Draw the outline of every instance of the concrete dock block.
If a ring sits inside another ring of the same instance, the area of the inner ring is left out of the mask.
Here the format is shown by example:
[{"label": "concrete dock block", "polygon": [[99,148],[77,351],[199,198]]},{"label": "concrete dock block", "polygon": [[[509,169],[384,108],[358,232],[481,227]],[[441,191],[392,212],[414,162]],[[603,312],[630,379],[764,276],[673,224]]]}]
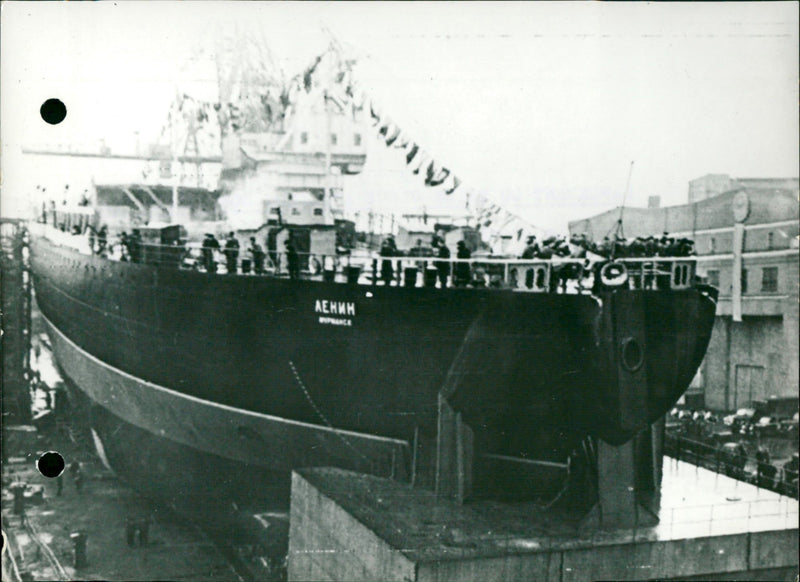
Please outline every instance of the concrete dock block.
[{"label": "concrete dock block", "polygon": [[[764,580],[774,574],[780,578],[797,568],[797,502],[763,491],[754,491],[758,504],[744,498],[739,505],[730,501],[728,478],[719,476],[708,482],[720,489],[703,491],[711,499],[721,499],[713,512],[700,510],[696,496],[688,495],[685,500],[672,496],[671,504],[661,511],[661,524],[633,529],[599,530],[585,534],[580,519],[565,513],[547,513],[534,504],[502,504],[495,502],[456,503],[401,483],[337,469],[302,469],[293,474],[288,580],[367,580],[429,582],[532,580],[547,582],[576,582],[595,579],[624,580],[699,580],[708,578],[730,580]],[[684,483],[675,483],[677,491],[704,483],[705,477],[692,470]],[[773,504],[784,508],[781,519],[765,521]],[[669,467],[664,478],[683,478],[676,465]]]},{"label": "concrete dock block", "polygon": [[800,544],[798,537],[798,529],[760,532],[751,534],[750,549],[750,569],[764,569],[768,568],[798,566],[798,548]]}]

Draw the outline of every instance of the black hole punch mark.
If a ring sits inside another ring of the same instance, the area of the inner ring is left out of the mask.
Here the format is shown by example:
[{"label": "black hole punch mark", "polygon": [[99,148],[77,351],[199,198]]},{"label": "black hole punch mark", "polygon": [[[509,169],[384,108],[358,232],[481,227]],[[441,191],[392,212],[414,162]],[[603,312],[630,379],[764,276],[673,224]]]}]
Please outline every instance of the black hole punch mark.
[{"label": "black hole punch mark", "polygon": [[44,477],[51,478],[55,478],[62,474],[65,468],[65,462],[62,456],[58,452],[52,451],[47,451],[37,460],[37,468]]},{"label": "black hole punch mark", "polygon": [[67,112],[65,104],[60,100],[56,98],[51,98],[44,101],[40,108],[40,114],[43,120],[49,124],[56,125],[60,123],[65,119]]}]

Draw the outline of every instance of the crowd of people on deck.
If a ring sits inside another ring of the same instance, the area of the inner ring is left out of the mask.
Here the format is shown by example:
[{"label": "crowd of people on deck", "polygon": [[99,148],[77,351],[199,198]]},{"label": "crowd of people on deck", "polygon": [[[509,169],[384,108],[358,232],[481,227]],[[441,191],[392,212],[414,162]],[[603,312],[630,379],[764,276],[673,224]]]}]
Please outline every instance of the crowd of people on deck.
[{"label": "crowd of people on deck", "polygon": [[[399,250],[394,235],[385,236],[379,248],[380,268],[377,279],[385,285],[400,284],[402,264],[395,259],[403,257],[414,257],[419,259],[410,265],[404,263],[405,268],[416,267],[418,272],[429,278],[434,274],[439,287],[491,286],[501,286],[501,282],[491,275],[487,276],[486,268],[466,261],[472,258],[472,252],[464,240],[456,241],[455,258],[466,262],[452,261],[451,250],[440,232],[434,234],[427,245],[419,238],[414,246],[406,251]],[[519,258],[532,260],[573,259],[608,260],[659,257],[687,257],[695,255],[694,242],[686,237],[674,237],[665,232],[660,236],[637,237],[630,239],[618,235],[607,236],[599,243],[582,234],[570,236],[550,236],[539,241],[536,236],[529,236]],[[217,255],[222,254],[227,273],[264,274],[268,256],[277,271],[287,273],[291,279],[300,279],[302,261],[295,242],[290,235],[283,243],[283,252],[266,251],[251,235],[247,247],[242,249],[235,232],[230,232],[222,242],[210,233],[206,234],[201,244],[197,260],[189,260],[189,266],[210,273],[218,273]],[[87,235],[92,253],[104,256],[113,253],[119,260],[139,263],[147,260],[143,255],[147,244],[143,242],[140,229],[134,228],[131,233],[121,232],[115,244],[110,243],[108,227],[103,224],[99,229],[87,224],[78,234]],[[583,271],[578,267],[573,274],[568,265],[557,265],[553,267],[556,281],[573,278]],[[184,253],[181,262],[186,268],[185,259],[190,257],[192,251],[179,244]],[[284,271],[275,261],[284,263]]]},{"label": "crowd of people on deck", "polygon": [[[431,262],[430,268],[434,271],[440,287],[447,287],[448,281],[452,275],[452,284],[457,287],[462,287],[473,283],[471,264],[458,262],[451,263],[451,252],[442,236],[434,234],[428,247],[424,245],[422,239],[418,239],[415,246],[405,253],[398,250],[394,236],[390,235],[383,240],[379,254],[383,258],[381,262],[380,279],[386,285],[390,285],[395,278],[395,273],[392,258],[403,257],[418,257],[422,259],[428,257],[438,259]],[[456,259],[468,259],[472,258],[472,253],[464,241],[457,241]],[[418,271],[426,268],[426,261],[421,260],[414,263]]]},{"label": "crowd of people on deck", "polygon": [[675,238],[665,232],[661,237],[649,236],[630,239],[621,236],[605,237],[602,242],[596,243],[583,234],[572,236],[569,240],[564,236],[550,236],[539,243],[536,236],[528,237],[526,246],[520,258],[525,259],[551,259],[555,257],[570,258],[586,258],[588,253],[607,259],[663,257],[687,257],[695,254],[693,241],[687,238]]},{"label": "crowd of people on deck", "polygon": [[570,243],[575,246],[605,258],[638,258],[661,257],[686,257],[695,255],[694,242],[690,239],[683,237],[679,238],[670,236],[666,231],[661,237],[651,236],[628,239],[618,235],[613,237],[606,236],[600,244],[590,241],[585,235],[576,235],[571,238]]}]

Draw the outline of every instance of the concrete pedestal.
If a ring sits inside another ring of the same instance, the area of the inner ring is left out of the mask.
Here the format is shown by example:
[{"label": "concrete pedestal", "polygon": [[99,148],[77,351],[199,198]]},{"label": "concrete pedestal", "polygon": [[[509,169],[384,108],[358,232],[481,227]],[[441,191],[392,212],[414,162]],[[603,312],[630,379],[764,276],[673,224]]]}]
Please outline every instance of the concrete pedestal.
[{"label": "concrete pedestal", "polygon": [[348,580],[479,581],[534,580],[566,582],[586,580],[795,580],[798,561],[798,502],[691,465],[665,459],[659,524],[633,529],[586,529],[581,516],[547,509],[532,503],[507,504],[492,502],[459,504],[397,482],[334,469],[306,469],[293,473],[288,564],[289,580]]}]

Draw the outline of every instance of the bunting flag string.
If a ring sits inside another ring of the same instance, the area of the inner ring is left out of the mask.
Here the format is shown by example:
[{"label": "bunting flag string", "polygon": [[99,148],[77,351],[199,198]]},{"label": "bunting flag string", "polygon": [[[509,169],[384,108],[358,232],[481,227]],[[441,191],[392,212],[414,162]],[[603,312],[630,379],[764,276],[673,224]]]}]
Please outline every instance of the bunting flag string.
[{"label": "bunting flag string", "polygon": [[[416,140],[384,113],[381,107],[358,81],[353,69],[354,60],[345,58],[335,40],[302,71],[288,80],[275,79],[273,85],[251,99],[239,102],[240,86],[234,85],[230,98],[223,103],[209,103],[197,101],[184,94],[179,115],[190,115],[195,122],[203,125],[215,115],[222,131],[229,127],[236,131],[264,131],[274,122],[291,116],[301,94],[310,93],[317,88],[324,88],[325,96],[341,111],[350,111],[354,116],[360,111],[368,111],[367,120],[387,147],[402,150],[407,166],[414,176],[423,173],[423,182],[426,187],[441,187],[447,196],[465,189],[461,179],[422,148]],[[481,193],[467,189],[465,193],[468,207],[472,203],[479,228],[518,221],[520,228],[525,228],[526,222],[492,203]]]}]

